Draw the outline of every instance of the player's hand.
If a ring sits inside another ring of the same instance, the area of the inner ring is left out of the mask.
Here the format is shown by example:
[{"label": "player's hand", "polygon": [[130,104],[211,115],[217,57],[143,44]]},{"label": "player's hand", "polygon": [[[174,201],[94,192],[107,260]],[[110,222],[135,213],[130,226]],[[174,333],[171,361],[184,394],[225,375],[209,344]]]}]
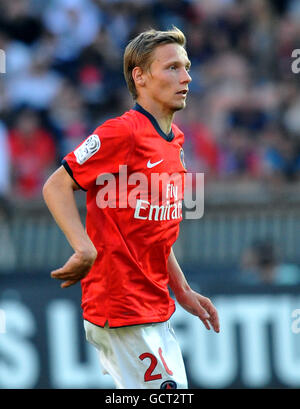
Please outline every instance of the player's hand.
[{"label": "player's hand", "polygon": [[178,302],[185,310],[194,315],[198,316],[208,330],[210,330],[209,322],[216,333],[220,332],[220,327],[219,320],[217,311],[210,299],[199,294],[191,289],[184,292],[179,296],[175,296]]},{"label": "player's hand", "polygon": [[60,268],[51,272],[51,277],[59,280],[63,280],[65,281],[61,284],[61,288],[65,288],[75,284],[86,276],[90,270],[97,256],[96,252],[84,253],[75,252],[68,260],[63,267]]}]

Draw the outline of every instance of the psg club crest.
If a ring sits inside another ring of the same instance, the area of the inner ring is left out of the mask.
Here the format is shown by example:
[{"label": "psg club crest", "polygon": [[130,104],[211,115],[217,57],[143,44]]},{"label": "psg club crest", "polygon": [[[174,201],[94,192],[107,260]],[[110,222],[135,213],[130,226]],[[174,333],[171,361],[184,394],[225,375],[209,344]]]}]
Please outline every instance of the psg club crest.
[{"label": "psg club crest", "polygon": [[186,170],[186,167],[184,159],[184,152],[182,148],[180,150],[180,160],[182,164],[182,165]]},{"label": "psg club crest", "polygon": [[160,389],[177,389],[177,385],[176,382],[172,381],[173,380],[169,380],[164,382],[163,382],[160,387]]}]

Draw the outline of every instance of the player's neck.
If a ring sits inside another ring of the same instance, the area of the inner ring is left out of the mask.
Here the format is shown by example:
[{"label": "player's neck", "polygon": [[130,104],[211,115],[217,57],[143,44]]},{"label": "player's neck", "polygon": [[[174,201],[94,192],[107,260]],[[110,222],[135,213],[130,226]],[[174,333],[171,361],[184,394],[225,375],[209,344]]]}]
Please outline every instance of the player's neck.
[{"label": "player's neck", "polygon": [[171,129],[171,125],[173,120],[174,114],[174,112],[166,111],[162,110],[161,107],[141,99],[137,99],[137,103],[144,109],[152,115],[156,120],[159,126],[164,133],[168,135],[170,133]]}]

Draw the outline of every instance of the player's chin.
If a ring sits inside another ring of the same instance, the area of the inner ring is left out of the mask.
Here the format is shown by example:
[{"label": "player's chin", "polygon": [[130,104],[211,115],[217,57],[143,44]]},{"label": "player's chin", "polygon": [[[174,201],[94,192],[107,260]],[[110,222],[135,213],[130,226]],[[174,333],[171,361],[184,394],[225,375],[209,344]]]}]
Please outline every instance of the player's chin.
[{"label": "player's chin", "polygon": [[174,103],[172,106],[172,108],[174,112],[179,111],[185,108],[186,106],[186,102],[187,101],[183,100],[182,101]]}]

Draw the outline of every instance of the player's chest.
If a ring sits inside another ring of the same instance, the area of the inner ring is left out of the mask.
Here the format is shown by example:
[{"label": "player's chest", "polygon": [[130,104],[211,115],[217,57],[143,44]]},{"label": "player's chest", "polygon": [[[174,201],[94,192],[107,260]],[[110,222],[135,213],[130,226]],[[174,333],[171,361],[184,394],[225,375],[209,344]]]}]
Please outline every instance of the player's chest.
[{"label": "player's chest", "polygon": [[149,136],[145,138],[139,138],[136,144],[130,163],[131,172],[140,172],[148,176],[154,173],[166,173],[170,174],[175,173],[186,173],[184,158],[184,152],[180,143],[175,140],[171,141],[170,142],[159,136]]}]

